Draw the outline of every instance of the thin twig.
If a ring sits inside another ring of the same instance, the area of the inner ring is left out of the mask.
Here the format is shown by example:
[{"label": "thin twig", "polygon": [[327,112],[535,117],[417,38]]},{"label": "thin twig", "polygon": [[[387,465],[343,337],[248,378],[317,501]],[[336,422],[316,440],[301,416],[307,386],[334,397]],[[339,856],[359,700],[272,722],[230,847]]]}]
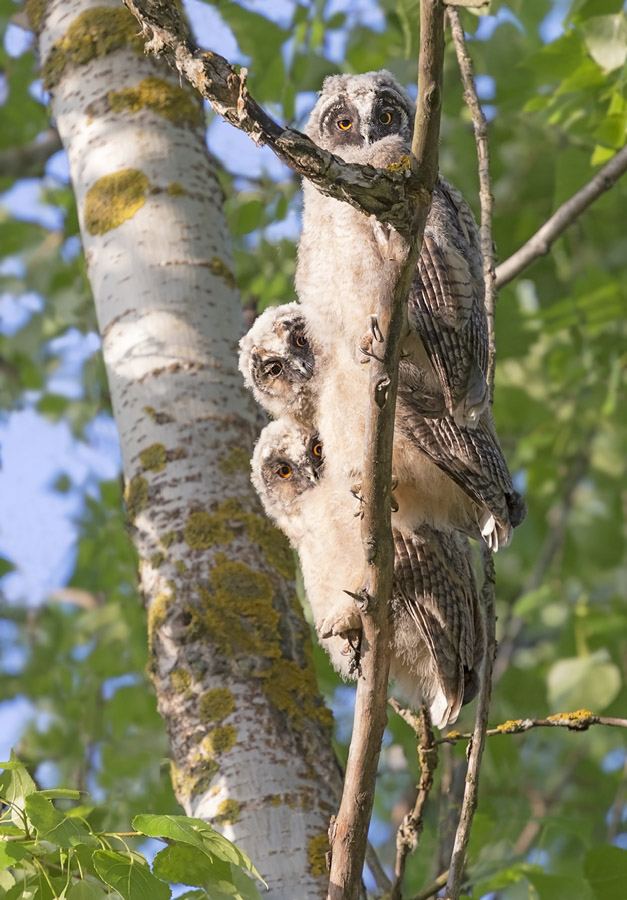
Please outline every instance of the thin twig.
[{"label": "thin twig", "polygon": [[45,164],[52,155],[63,148],[57,131],[51,127],[42,137],[24,146],[6,148],[0,152],[0,171],[3,177],[20,178],[40,176],[44,174]]},{"label": "thin twig", "polygon": [[[401,892],[408,855],[417,848],[423,828],[423,811],[433,785],[434,773],[438,763],[438,752],[435,742],[428,708],[422,704],[419,716],[414,716],[414,728],[419,738],[418,753],[421,772],[417,796],[414,807],[404,818],[398,830],[396,840],[397,852],[395,866],[395,877],[389,900],[401,900]],[[399,705],[390,700],[396,711],[402,714]]]},{"label": "thin twig", "polygon": [[449,874],[447,870],[435,879],[431,884],[424,888],[417,894],[413,896],[410,900],[428,900],[435,895],[436,895],[441,888],[445,886]]},{"label": "thin twig", "polygon": [[627,170],[627,144],[579,191],[563,204],[558,209],[536,233],[516,252],[496,268],[496,286],[501,288],[512,280],[540,256],[546,255],[557,238],[597,199],[604,193],[613,187],[616,182]]},{"label": "thin twig", "polygon": [[[471,826],[478,800],[478,783],[488,721],[496,640],[495,635],[495,578],[494,565],[491,552],[484,546],[482,552],[484,581],[481,594],[483,623],[485,639],[485,651],[481,672],[481,685],[478,699],[474,732],[469,751],[467,772],[460,816],[454,842],[446,888],[447,900],[458,900],[460,893]],[[493,394],[496,349],[494,333],[496,294],[494,269],[495,261],[492,233],[493,200],[489,167],[489,150],[487,136],[487,123],[476,93],[472,65],[467,49],[459,12],[452,7],[447,11],[464,89],[464,99],[471,113],[477,148],[481,215],[480,235],[485,291],[485,306],[488,330],[489,358],[486,378],[491,398]]]},{"label": "thin twig", "polygon": [[374,879],[378,892],[382,895],[387,894],[391,888],[392,883],[388,877],[380,861],[376,851],[369,841],[366,850],[366,856],[365,860]]},{"label": "thin twig", "polygon": [[362,634],[361,643],[364,651],[358,680],[354,721],[341,806],[331,834],[332,857],[328,900],[352,900],[359,895],[367,834],[373,804],[377,765],[384,728],[387,722],[386,701],[390,651],[391,624],[389,620],[389,598],[392,592],[394,553],[390,521],[391,501],[391,473],[394,420],[401,342],[407,330],[407,299],[421,245],[428,206],[437,176],[438,139],[444,45],[444,8],[440,0],[422,0],[419,86],[411,164],[415,192],[410,210],[412,222],[411,243],[407,243],[398,232],[391,233],[383,270],[377,312],[379,347],[369,364],[371,401],[366,424],[365,455],[362,479],[363,506],[362,535],[366,560],[366,574],[361,592]]},{"label": "thin twig", "polygon": [[363,212],[391,225],[411,243],[416,233],[413,218],[418,205],[429,206],[430,198],[420,191],[420,182],[407,170],[395,172],[347,163],[313,143],[308,137],[294,129],[282,127],[265,112],[248,92],[246,68],[237,69],[216,52],[200,50],[191,40],[178,6],[168,0],[124,0],[125,4],[137,19],[147,40],[146,51],[157,55],[164,54],[175,65],[181,76],[188,80],[226,121],[248,134],[257,145],[267,145],[293,171],[309,180],[324,194],[349,203]]},{"label": "thin twig", "polygon": [[[538,727],[565,727],[572,731],[585,731],[593,725],[600,725],[627,728],[627,719],[614,717],[600,717],[585,709],[581,709],[573,712],[556,714],[543,719],[525,719],[508,721],[486,731],[486,737],[507,734],[521,734]],[[472,733],[449,732],[446,736],[437,740],[435,744],[442,744],[447,743],[454,744],[462,740],[474,739]]]},{"label": "thin twig", "polygon": [[495,648],[495,621],[494,598],[495,575],[492,554],[485,546],[482,550],[483,558],[484,582],[481,594],[485,632],[485,652],[481,675],[481,685],[478,698],[475,725],[469,749],[465,788],[459,823],[455,837],[446,889],[446,900],[458,900],[460,893],[471,826],[478,800],[478,781],[487,728],[491,691],[491,679]]},{"label": "thin twig", "polygon": [[480,238],[485,288],[485,308],[488,321],[489,345],[489,359],[486,379],[492,391],[494,379],[494,370],[496,350],[494,336],[494,321],[497,296],[495,282],[495,255],[492,235],[493,199],[489,166],[488,124],[477,96],[471,59],[467,50],[464,32],[458,9],[448,8],[447,13],[464,88],[464,100],[470,110],[477,148],[479,183],[479,195],[481,215]]}]

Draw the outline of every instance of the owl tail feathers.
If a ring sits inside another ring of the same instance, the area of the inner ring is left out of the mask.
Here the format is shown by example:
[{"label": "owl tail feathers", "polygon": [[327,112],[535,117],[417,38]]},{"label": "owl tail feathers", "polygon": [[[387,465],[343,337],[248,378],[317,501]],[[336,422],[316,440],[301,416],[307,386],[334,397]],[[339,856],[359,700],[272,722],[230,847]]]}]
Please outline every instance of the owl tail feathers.
[{"label": "owl tail feathers", "polygon": [[430,702],[430,714],[433,726],[441,729],[446,726],[454,723],[457,719],[463,702],[464,694],[464,686],[463,679],[460,679],[459,683],[454,691],[446,690],[442,685],[438,686],[435,695]]}]

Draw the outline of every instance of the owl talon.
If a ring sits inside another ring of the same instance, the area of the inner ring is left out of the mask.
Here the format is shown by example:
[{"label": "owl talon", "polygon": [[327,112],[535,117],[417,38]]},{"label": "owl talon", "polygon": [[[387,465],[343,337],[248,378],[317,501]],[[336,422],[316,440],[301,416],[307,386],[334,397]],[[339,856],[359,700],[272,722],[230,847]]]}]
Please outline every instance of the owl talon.
[{"label": "owl talon", "polygon": [[364,510],[365,502],[363,496],[361,496],[361,482],[358,482],[350,488],[350,492],[357,501],[357,506],[355,511],[353,515],[355,517],[364,518]]},{"label": "owl talon", "polygon": [[383,335],[379,326],[378,321],[376,314],[371,314],[369,317],[370,331],[375,340],[381,344],[384,340]]},{"label": "owl talon", "polygon": [[392,231],[390,225],[385,225],[375,219],[373,226],[373,233],[379,250],[384,260],[388,257],[390,236]]},{"label": "owl talon", "polygon": [[359,352],[366,358],[360,360],[362,364],[368,364],[371,358],[379,359],[372,351],[374,336],[372,332],[367,332],[362,338],[359,343],[358,348]]},{"label": "owl talon", "polygon": [[339,636],[359,645],[361,630],[361,619],[359,613],[354,604],[350,604],[342,599],[317,626],[318,634],[322,639]]}]

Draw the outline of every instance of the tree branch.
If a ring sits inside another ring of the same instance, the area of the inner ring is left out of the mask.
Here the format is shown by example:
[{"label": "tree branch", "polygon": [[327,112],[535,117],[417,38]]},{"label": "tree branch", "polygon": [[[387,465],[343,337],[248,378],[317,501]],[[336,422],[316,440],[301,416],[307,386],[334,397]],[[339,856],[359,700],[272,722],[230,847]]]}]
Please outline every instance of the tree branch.
[{"label": "tree branch", "polygon": [[[466,780],[459,821],[455,837],[446,887],[446,900],[458,900],[462,881],[471,826],[478,800],[478,783],[488,721],[492,681],[492,672],[496,647],[495,628],[495,571],[491,552],[484,544],[482,551],[484,581],[481,592],[485,649],[474,731],[469,751]],[[492,229],[493,200],[489,167],[489,150],[487,136],[487,123],[477,96],[472,68],[458,11],[450,8],[447,12],[464,88],[464,99],[471,113],[477,148],[481,214],[480,234],[485,291],[485,304],[489,342],[489,359],[486,377],[491,397],[493,393],[496,348],[494,333],[494,321],[496,298],[494,267],[495,262]]]},{"label": "tree branch", "polygon": [[339,812],[331,831],[332,855],[328,900],[356,900],[360,890],[368,827],[372,810],[377,766],[383,732],[387,722],[386,703],[392,630],[389,615],[389,602],[392,592],[394,553],[390,520],[392,451],[398,371],[402,339],[407,331],[407,299],[421,246],[428,207],[437,176],[438,140],[444,46],[444,8],[440,0],[422,0],[418,96],[411,164],[413,183],[408,212],[412,224],[409,245],[397,231],[391,233],[384,265],[373,337],[377,351],[369,363],[371,402],[366,424],[365,455],[362,485],[364,508],[362,535],[366,560],[366,574],[358,603],[362,616],[362,664],[358,680],[353,732],[348,758],[343,796]]},{"label": "tree branch", "polygon": [[[572,731],[585,731],[593,725],[598,725],[627,728],[627,719],[622,718],[597,716],[588,710],[581,709],[570,713],[559,713],[543,719],[525,719],[508,721],[486,731],[486,736],[493,736],[507,734],[521,734],[538,727],[565,727]],[[474,739],[472,733],[459,733],[454,731],[435,741],[436,745],[448,743],[454,744],[462,740]]]},{"label": "tree branch", "polygon": [[475,724],[469,748],[466,782],[459,822],[455,838],[446,887],[446,900],[458,900],[460,893],[471,826],[478,800],[478,781],[487,728],[491,691],[491,677],[496,644],[495,639],[495,623],[494,594],[495,576],[493,559],[490,551],[485,546],[482,550],[483,557],[484,583],[481,594],[485,632],[485,654],[482,667],[481,684],[478,700]]},{"label": "tree branch", "polygon": [[50,128],[43,137],[24,146],[12,147],[0,151],[0,171],[3,177],[14,178],[20,178],[41,176],[44,172],[45,164],[52,154],[63,148],[57,130]]},{"label": "tree branch", "polygon": [[238,71],[225,58],[211,51],[202,52],[191,40],[178,7],[169,0],[123,0],[142,27],[142,34],[147,37],[146,50],[158,55],[163,54],[175,65],[181,76],[185,77],[226,121],[248,134],[257,145],[267,145],[293,171],[309,180],[324,194],[349,203],[363,212],[391,225],[410,242],[414,240],[415,230],[413,218],[418,205],[428,206],[430,201],[411,172],[405,171],[394,172],[344,162],[316,145],[305,135],[292,128],[283,128],[269,116],[249,94],[246,83],[247,71],[244,67]]},{"label": "tree branch", "polygon": [[431,884],[424,888],[417,894],[413,896],[410,900],[428,900],[435,895],[445,886],[448,876],[448,870],[435,879]]},{"label": "tree branch", "polygon": [[395,878],[389,900],[401,900],[401,891],[408,855],[417,848],[423,828],[423,811],[433,785],[433,776],[438,764],[438,753],[433,734],[428,708],[423,704],[420,710],[420,715],[409,714],[412,718],[408,718],[407,711],[401,709],[397,701],[391,700],[390,705],[411,725],[419,738],[418,752],[421,774],[416,801],[413,809],[407,814],[398,830],[396,842],[397,850],[395,866]]},{"label": "tree branch", "polygon": [[579,191],[563,204],[558,209],[536,233],[516,252],[496,268],[496,287],[501,288],[512,280],[540,256],[546,255],[557,238],[600,196],[613,187],[616,182],[627,170],[627,144]]}]

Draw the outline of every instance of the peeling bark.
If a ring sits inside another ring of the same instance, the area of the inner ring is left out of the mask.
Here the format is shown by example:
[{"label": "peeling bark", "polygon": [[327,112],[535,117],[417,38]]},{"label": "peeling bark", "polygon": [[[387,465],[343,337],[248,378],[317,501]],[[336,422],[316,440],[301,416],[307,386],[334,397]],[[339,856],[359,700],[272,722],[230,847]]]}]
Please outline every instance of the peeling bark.
[{"label": "peeling bark", "polygon": [[[135,45],[136,23],[114,0],[51,0],[41,23],[40,54],[52,88],[52,111],[68,156],[123,458],[127,508],[140,558],[140,579],[147,606],[152,672],[160,710],[169,731],[174,789],[186,813],[215,822],[249,854],[270,886],[270,898],[322,898],[327,894],[324,855],[329,817],[338,804],[340,780],[330,743],[331,716],[317,693],[309,631],[298,605],[293,584],[293,556],[285,540],[263,516],[249,479],[249,457],[260,422],[237,371],[236,342],[243,328],[218,182],[207,152],[200,104],[165,66],[139,55]],[[132,20],[132,30],[118,18],[120,10]]]}]

